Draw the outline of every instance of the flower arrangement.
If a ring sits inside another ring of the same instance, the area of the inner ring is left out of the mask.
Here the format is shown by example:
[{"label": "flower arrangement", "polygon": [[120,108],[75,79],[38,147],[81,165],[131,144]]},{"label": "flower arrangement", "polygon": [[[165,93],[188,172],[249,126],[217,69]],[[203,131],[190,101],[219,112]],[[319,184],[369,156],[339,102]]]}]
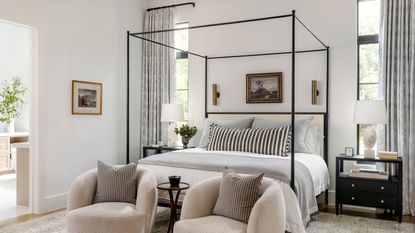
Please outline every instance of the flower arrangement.
[{"label": "flower arrangement", "polygon": [[182,125],[181,127],[173,129],[175,130],[173,131],[177,134],[175,135],[179,134],[182,138],[182,142],[185,148],[186,148],[189,141],[192,137],[196,135],[197,131],[197,127],[193,126],[191,127],[188,125]]},{"label": "flower arrangement", "polygon": [[0,122],[9,124],[13,124],[14,119],[20,117],[20,110],[21,106],[25,103],[24,98],[28,90],[28,89],[24,84],[20,77],[17,76],[12,78],[11,83],[6,80],[2,82],[0,97]]}]

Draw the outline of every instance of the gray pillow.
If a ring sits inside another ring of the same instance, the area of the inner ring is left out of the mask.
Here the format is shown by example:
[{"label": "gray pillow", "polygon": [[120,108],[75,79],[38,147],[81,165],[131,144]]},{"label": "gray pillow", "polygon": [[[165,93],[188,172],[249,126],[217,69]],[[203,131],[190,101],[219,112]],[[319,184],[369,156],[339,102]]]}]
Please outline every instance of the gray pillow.
[{"label": "gray pillow", "polygon": [[256,202],[259,198],[261,194],[260,188],[262,179],[264,174],[259,174],[247,176],[241,176],[230,169],[226,169],[223,175],[223,179],[220,186],[219,196],[214,208],[213,214],[222,216],[230,218],[246,223],[248,222],[250,213]]},{"label": "gray pillow", "polygon": [[136,168],[136,164],[132,163],[127,165],[117,166],[106,164],[102,161],[98,161],[97,178],[97,187],[93,203],[106,202],[126,202],[134,204],[136,203],[137,177]]},{"label": "gray pillow", "polygon": [[[306,134],[313,117],[310,117],[303,120],[299,120],[295,122],[295,130],[294,128],[295,137],[294,144],[295,148],[295,152],[300,153],[309,153],[307,149],[307,147],[305,143]],[[253,123],[252,128],[276,128],[286,126],[291,124],[291,122],[272,121],[259,118],[255,118],[254,122]],[[291,146],[289,150],[290,152],[291,150]]]},{"label": "gray pillow", "polygon": [[240,129],[251,128],[254,118],[246,118],[248,119],[236,120],[213,120],[205,119],[204,122],[204,130],[201,137],[199,145],[199,148],[207,148],[207,145],[209,141],[210,127],[211,124],[215,124],[226,128],[236,129]]}]

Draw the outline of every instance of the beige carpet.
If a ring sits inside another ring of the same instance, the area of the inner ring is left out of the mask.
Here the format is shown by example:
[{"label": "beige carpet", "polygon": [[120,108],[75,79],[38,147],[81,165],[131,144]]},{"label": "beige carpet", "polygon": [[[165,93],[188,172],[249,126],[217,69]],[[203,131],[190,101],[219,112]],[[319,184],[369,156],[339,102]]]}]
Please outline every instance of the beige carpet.
[{"label": "beige carpet", "polygon": [[[321,212],[313,215],[311,220],[306,229],[307,233],[377,233],[415,233],[415,224],[405,223],[400,224],[395,221],[378,220],[374,219],[341,215],[337,216],[333,214]],[[0,228],[0,233],[64,233],[64,224],[63,220],[65,212],[60,212],[48,215],[26,222],[14,225],[4,228]],[[157,220],[155,224],[154,233],[166,233],[169,216],[168,209],[159,209],[157,216]]]}]

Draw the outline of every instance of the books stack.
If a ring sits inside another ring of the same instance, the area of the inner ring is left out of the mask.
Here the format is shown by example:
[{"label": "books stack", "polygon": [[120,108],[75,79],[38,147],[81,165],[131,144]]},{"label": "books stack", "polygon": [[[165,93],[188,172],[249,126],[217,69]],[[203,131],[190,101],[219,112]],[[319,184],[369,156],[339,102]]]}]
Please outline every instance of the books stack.
[{"label": "books stack", "polygon": [[351,169],[349,175],[351,177],[357,177],[362,178],[373,179],[388,180],[389,177],[389,173],[387,172],[375,170],[361,169]]},{"label": "books stack", "polygon": [[379,151],[379,158],[385,160],[396,160],[398,158],[398,154],[397,152],[389,151]]}]

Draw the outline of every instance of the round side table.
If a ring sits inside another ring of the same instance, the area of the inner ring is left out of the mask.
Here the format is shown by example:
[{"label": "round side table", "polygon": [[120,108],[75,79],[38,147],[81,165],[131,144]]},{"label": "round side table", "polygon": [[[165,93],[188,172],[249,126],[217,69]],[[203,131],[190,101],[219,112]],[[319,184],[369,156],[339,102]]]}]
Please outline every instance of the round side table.
[{"label": "round side table", "polygon": [[[161,190],[165,190],[169,192],[170,206],[170,218],[169,225],[167,233],[173,232],[174,224],[178,219],[177,212],[177,206],[179,197],[182,190],[190,189],[190,185],[188,183],[182,182],[177,186],[171,186],[169,182],[164,182],[166,183],[161,183],[157,185],[157,189]],[[174,198],[173,192],[177,192],[175,197]]]}]

